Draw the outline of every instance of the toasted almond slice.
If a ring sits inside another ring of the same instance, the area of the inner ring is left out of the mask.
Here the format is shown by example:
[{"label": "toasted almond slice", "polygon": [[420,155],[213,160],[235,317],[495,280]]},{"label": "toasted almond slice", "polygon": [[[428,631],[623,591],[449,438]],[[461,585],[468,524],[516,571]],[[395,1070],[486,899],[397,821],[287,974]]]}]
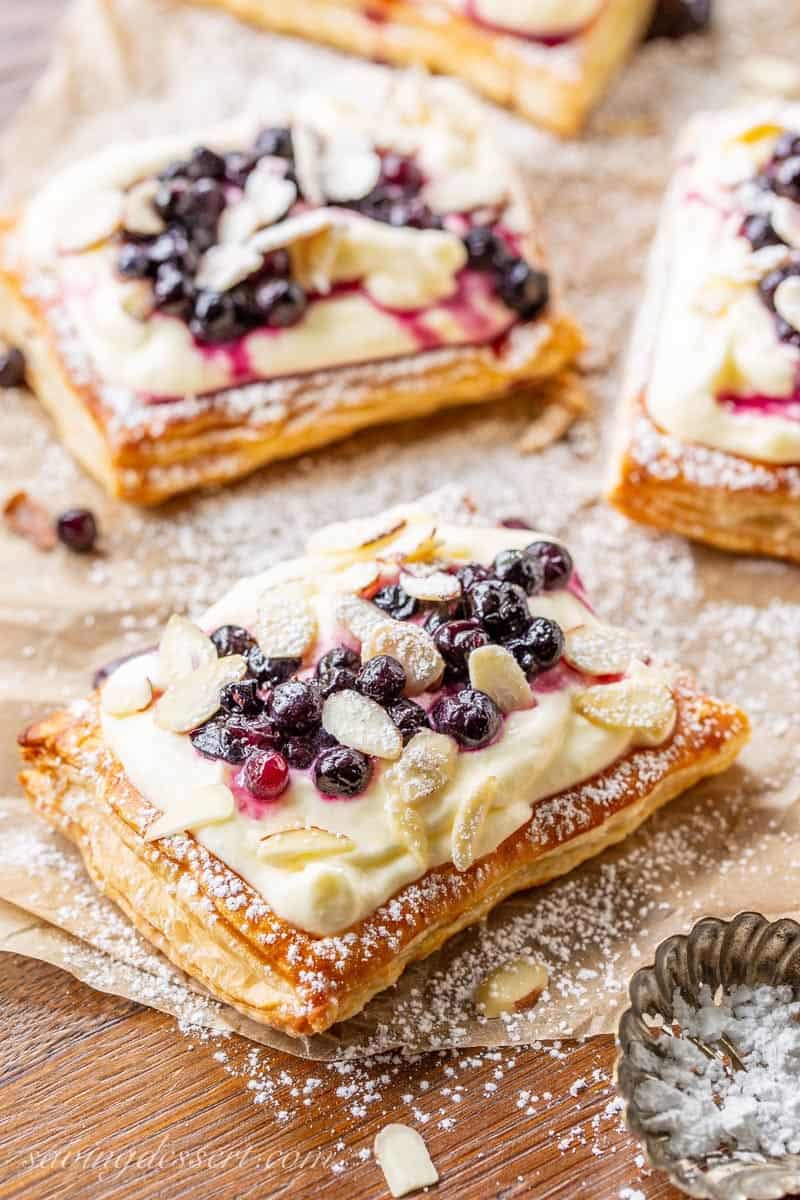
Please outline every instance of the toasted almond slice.
[{"label": "toasted almond slice", "polygon": [[252,248],[252,244],[244,245],[231,242],[213,246],[203,254],[195,280],[199,288],[219,292],[226,292],[259,270],[263,261],[262,255]]},{"label": "toasted almond slice", "polygon": [[276,865],[282,865],[294,860],[312,860],[345,853],[355,848],[355,843],[347,836],[331,832],[314,826],[279,831],[268,835],[260,840],[257,850],[258,857],[263,861]]},{"label": "toasted almond slice", "polygon": [[378,560],[388,562],[417,562],[431,560],[437,548],[436,533],[436,524],[432,521],[418,521],[409,523],[403,530],[386,545],[382,546],[377,553]]},{"label": "toasted almond slice", "polygon": [[334,217],[331,210],[315,209],[297,215],[258,231],[250,240],[249,245],[262,254],[267,254],[277,249],[290,247],[296,242],[316,236],[334,225]]},{"label": "toasted almond slice", "polygon": [[231,655],[200,666],[192,674],[184,676],[172,683],[156,704],[155,711],[155,721],[160,728],[178,733],[187,732],[197,727],[216,713],[220,706],[220,693],[223,687],[239,680],[245,675],[247,668],[246,660],[240,655]]},{"label": "toasted almond slice", "polygon": [[329,149],[323,164],[322,186],[328,200],[334,203],[344,203],[361,199],[369,194],[377,184],[381,173],[381,161],[379,156],[369,148],[356,149],[334,144]]},{"label": "toasted almond slice", "polygon": [[202,786],[172,802],[169,810],[158,817],[145,833],[145,841],[150,842],[176,833],[229,819],[235,811],[234,797],[230,789],[222,783]]},{"label": "toasted almond slice", "polygon": [[387,619],[386,614],[374,604],[355,595],[344,595],[337,602],[335,608],[336,620],[357,639],[363,643],[377,626],[384,624]]},{"label": "toasted almond slice", "polygon": [[362,592],[374,586],[380,579],[381,569],[378,563],[366,561],[355,563],[332,576],[332,584],[335,591],[353,595]]},{"label": "toasted almond slice", "polygon": [[422,693],[439,681],[444,671],[445,664],[430,635],[419,626],[394,620],[385,620],[370,631],[362,646],[362,658],[364,662],[379,655],[386,654],[397,659],[406,671],[405,695],[414,696]]},{"label": "toasted almond slice", "polygon": [[216,648],[210,638],[197,626],[184,617],[175,614],[168,621],[159,645],[159,667],[160,683],[171,684],[189,675],[199,667],[214,663],[218,657]]},{"label": "toasted almond slice", "polygon": [[339,555],[372,548],[404,529],[407,523],[405,518],[395,513],[383,513],[375,517],[339,522],[326,526],[314,533],[308,540],[307,549],[310,554],[324,554]]},{"label": "toasted almond slice", "polygon": [[608,625],[597,624],[576,626],[565,634],[564,658],[573,668],[590,675],[611,675],[624,673],[628,668],[633,657],[640,657],[644,651],[627,631]]},{"label": "toasted almond slice", "polygon": [[120,286],[120,304],[124,312],[135,320],[141,322],[146,321],[153,313],[155,306],[152,286],[147,280],[132,280]]},{"label": "toasted almond slice", "polygon": [[302,658],[313,645],[317,636],[317,622],[316,615],[303,583],[288,583],[270,589],[263,593],[258,604],[257,619],[254,632],[260,648],[268,658]]},{"label": "toasted almond slice", "polygon": [[271,225],[285,218],[297,198],[297,188],[293,182],[276,174],[269,163],[260,164],[249,174],[245,188],[245,196],[256,208],[261,225]]},{"label": "toasted almond slice", "polygon": [[3,516],[9,528],[16,534],[26,539],[40,551],[51,551],[57,543],[57,537],[53,520],[46,508],[26,491],[18,491],[11,494],[3,505]]},{"label": "toasted almond slice", "polygon": [[451,845],[452,861],[457,870],[466,871],[474,862],[477,857],[477,849],[479,840],[486,818],[495,798],[497,790],[497,779],[492,776],[486,779],[483,784],[466,796],[458,806],[453,827]]},{"label": "toasted almond slice", "polygon": [[796,330],[800,330],[800,276],[789,276],[779,284],[774,294],[774,305],[777,312],[784,320]]},{"label": "toasted almond slice", "polygon": [[322,715],[322,727],[341,743],[369,755],[391,760],[399,758],[403,747],[401,734],[389,715],[377,702],[353,690],[346,689],[334,693],[325,700]]},{"label": "toasted almond slice", "polygon": [[771,223],[776,234],[789,246],[794,249],[800,249],[800,205],[784,197],[777,197],[773,203],[771,211]]},{"label": "toasted almond slice", "polygon": [[571,408],[557,401],[547,404],[537,416],[530,422],[518,444],[519,451],[524,454],[538,453],[561,439],[577,419],[577,413]]},{"label": "toasted almond slice", "polygon": [[430,855],[429,841],[424,819],[407,798],[400,794],[394,794],[387,800],[386,809],[390,824],[399,841],[412,855],[423,869],[427,867]]},{"label": "toasted almond slice", "polygon": [[375,1137],[374,1146],[375,1157],[384,1175],[388,1186],[393,1197],[401,1197],[411,1192],[430,1186],[438,1181],[439,1175],[431,1160],[426,1144],[419,1133],[411,1127],[393,1122],[381,1129]]},{"label": "toasted almond slice", "polygon": [[218,240],[220,244],[228,244],[233,243],[242,244],[248,241],[256,232],[262,224],[259,211],[256,205],[248,199],[244,198],[226,206],[219,220],[218,233]]},{"label": "toasted almond slice", "polygon": [[147,179],[136,184],[125,194],[122,221],[123,228],[131,233],[143,236],[151,236],[159,234],[166,228],[166,224],[155,208],[153,203],[159,186],[155,179]]},{"label": "toasted almond slice", "polygon": [[114,673],[101,689],[101,706],[104,712],[116,717],[122,717],[145,710],[151,703],[153,694],[151,682],[148,677],[132,678]]},{"label": "toasted almond slice", "polygon": [[423,728],[409,741],[397,763],[387,771],[385,777],[387,788],[395,791],[413,804],[424,800],[438,792],[453,778],[458,760],[458,749],[454,740],[448,736]]},{"label": "toasted almond slice", "polygon": [[475,1004],[486,1017],[496,1017],[506,1013],[518,1012],[533,1007],[547,986],[549,979],[546,969],[539,963],[520,957],[506,963],[490,972],[479,985],[474,994]]},{"label": "toasted almond slice", "polygon": [[461,594],[461,584],[457,576],[440,570],[433,570],[428,573],[414,573],[407,571],[401,572],[399,579],[400,586],[412,597],[423,601],[442,602],[457,599]]},{"label": "toasted almond slice", "polygon": [[636,675],[616,683],[594,686],[573,695],[573,705],[579,713],[595,724],[614,730],[635,730],[649,736],[655,741],[663,741],[672,730],[676,717],[676,706],[671,690],[658,674],[652,671],[652,679],[649,674]]},{"label": "toasted almond slice", "polygon": [[302,197],[308,204],[321,205],[325,199],[321,183],[320,143],[317,134],[307,126],[296,122],[291,129],[295,173]]},{"label": "toasted almond slice", "polygon": [[499,645],[486,645],[471,652],[468,660],[469,676],[473,688],[483,692],[493,700],[504,714],[533,707],[534,699],[528,679],[511,652]]},{"label": "toasted almond slice", "polygon": [[107,189],[84,196],[80,208],[76,208],[70,213],[68,233],[60,238],[59,249],[68,252],[79,252],[88,249],[109,238],[121,227],[123,214],[124,201],[122,192],[116,189]]}]

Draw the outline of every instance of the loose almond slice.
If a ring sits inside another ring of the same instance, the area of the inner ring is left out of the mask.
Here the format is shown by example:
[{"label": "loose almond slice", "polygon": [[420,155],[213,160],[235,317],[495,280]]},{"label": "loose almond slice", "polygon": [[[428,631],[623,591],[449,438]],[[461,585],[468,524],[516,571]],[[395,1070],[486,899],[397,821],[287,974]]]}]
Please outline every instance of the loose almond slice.
[{"label": "loose almond slice", "polygon": [[386,1126],[377,1133],[374,1143],[374,1153],[393,1197],[399,1197],[436,1183],[439,1178],[424,1141],[417,1131],[403,1124],[394,1123]]},{"label": "loose almond slice", "polygon": [[205,252],[200,262],[195,281],[198,288],[218,292],[227,292],[260,269],[263,261],[262,255],[249,245],[228,242],[213,246]]},{"label": "loose almond slice", "polygon": [[614,730],[635,730],[649,736],[655,741],[663,741],[672,730],[676,716],[676,706],[671,690],[659,676],[653,673],[653,679],[646,675],[633,676],[616,683],[594,686],[573,695],[573,704],[579,713],[595,724]]},{"label": "loose almond slice", "polygon": [[312,860],[347,853],[355,848],[355,843],[347,836],[331,832],[314,826],[279,831],[268,835],[260,840],[257,850],[258,857],[263,861],[275,865],[283,865],[291,861],[304,860]]},{"label": "loose almond slice", "polygon": [[325,199],[321,183],[321,170],[319,138],[314,131],[299,123],[294,123],[291,131],[295,173],[303,200],[312,205],[322,205]]},{"label": "loose almond slice", "polygon": [[800,276],[789,276],[779,284],[774,294],[773,304],[778,314],[794,329],[800,331]]},{"label": "loose almond slice", "polygon": [[506,648],[496,645],[487,645],[473,650],[468,659],[469,676],[472,687],[488,695],[504,714],[533,707],[534,699],[528,679],[514,657]]},{"label": "loose almond slice", "polygon": [[412,855],[423,869],[427,868],[430,856],[430,845],[424,820],[405,796],[396,793],[387,800],[386,809],[390,824],[398,840]]},{"label": "loose almond slice", "polygon": [[394,620],[385,620],[370,631],[362,646],[362,658],[364,662],[376,656],[386,654],[398,659],[406,673],[405,695],[414,696],[427,690],[441,679],[445,664],[430,635],[419,626]]},{"label": "loose almond slice", "polygon": [[381,569],[378,563],[365,561],[353,564],[332,576],[332,585],[335,591],[350,594],[360,593],[374,586],[380,579]]},{"label": "loose almond slice", "polygon": [[458,749],[454,739],[430,730],[422,729],[409,741],[397,763],[387,771],[385,777],[387,788],[394,790],[411,803],[417,803],[433,795],[449,783],[455,773],[458,757]]},{"label": "loose almond slice", "polygon": [[314,209],[288,218],[261,230],[252,237],[248,245],[265,255],[277,249],[287,248],[304,239],[314,237],[333,226],[334,218],[332,211],[324,209]]},{"label": "loose almond slice", "polygon": [[458,871],[465,871],[476,861],[478,843],[488,813],[495,799],[497,788],[497,780],[493,776],[486,779],[483,784],[464,798],[457,809],[453,827],[451,845],[452,861]]},{"label": "loose almond slice", "polygon": [[337,602],[335,608],[336,621],[361,642],[365,642],[373,630],[378,626],[386,623],[387,618],[385,612],[370,602],[355,595],[344,595]]},{"label": "loose almond slice", "polygon": [[773,229],[785,244],[794,249],[800,249],[800,205],[785,197],[777,197],[773,203],[770,216]]},{"label": "loose almond slice", "polygon": [[261,595],[258,605],[257,619],[254,632],[260,648],[265,656],[272,658],[302,658],[315,642],[317,635],[317,621],[315,612],[303,583],[289,583],[270,589]]},{"label": "loose almond slice", "polygon": [[151,236],[159,234],[166,228],[166,224],[155,208],[153,203],[159,186],[155,179],[147,179],[133,186],[125,195],[122,219],[123,228],[128,232],[142,236]]},{"label": "loose almond slice", "polygon": [[184,617],[175,614],[169,619],[159,645],[159,667],[160,683],[171,684],[189,675],[199,667],[215,663],[218,657],[216,648],[210,638],[194,624]]},{"label": "loose almond slice", "polygon": [[269,163],[260,164],[249,174],[245,188],[245,196],[256,208],[260,224],[271,225],[285,218],[297,198],[297,188],[292,181],[277,175]]},{"label": "loose almond slice", "polygon": [[566,632],[564,655],[565,660],[576,669],[590,675],[611,675],[625,673],[633,658],[642,656],[643,650],[628,632],[611,626],[598,624],[578,626]]},{"label": "loose almond slice", "polygon": [[101,694],[101,706],[104,712],[116,717],[126,716],[145,710],[151,703],[153,694],[151,682],[147,677],[134,678],[126,677],[124,672],[123,675],[113,674],[103,688]]},{"label": "loose almond slice", "polygon": [[369,194],[377,184],[381,173],[381,161],[379,156],[370,148],[354,148],[335,144],[328,148],[323,165],[322,184],[327,199],[334,203],[344,203],[361,199]]},{"label": "loose almond slice", "polygon": [[382,546],[377,553],[378,559],[386,562],[409,563],[429,560],[434,556],[437,547],[435,522],[430,521],[411,522],[395,537],[387,544]]},{"label": "loose almond slice", "polygon": [[61,249],[68,252],[78,252],[86,250],[111,237],[121,226],[122,222],[124,201],[122,193],[115,189],[109,189],[84,196],[81,207],[72,211],[69,217],[69,229],[65,235],[60,238],[59,244]]},{"label": "loose almond slice", "polygon": [[197,727],[216,713],[220,706],[220,693],[223,687],[239,680],[245,675],[247,668],[246,660],[240,655],[231,655],[206,664],[172,684],[157,702],[155,709],[155,722],[160,728],[178,733],[187,732]]},{"label": "loose almond slice", "polygon": [[162,837],[209,824],[221,822],[233,816],[235,809],[234,797],[230,789],[223,784],[213,784],[198,788],[172,802],[169,810],[158,817],[145,833],[145,841],[150,842]]},{"label": "loose almond slice", "polygon": [[248,241],[259,228],[261,221],[259,210],[254,203],[246,199],[242,199],[234,203],[227,205],[220,218],[218,228],[218,240],[220,244],[226,244],[235,243],[242,244]]},{"label": "loose almond slice", "polygon": [[459,580],[456,576],[440,570],[433,570],[426,573],[413,573],[409,571],[401,571],[399,579],[400,586],[412,597],[419,600],[433,602],[443,602],[456,599],[461,595],[462,588]]},{"label": "loose almond slice", "polygon": [[391,760],[399,758],[403,747],[401,734],[389,715],[377,702],[353,690],[346,689],[334,693],[325,700],[322,715],[322,727],[341,743],[369,755]]},{"label": "loose almond slice", "polygon": [[120,306],[127,315],[137,321],[144,322],[152,315],[155,305],[152,286],[149,281],[141,280],[131,280],[122,285],[119,289],[119,298]]},{"label": "loose almond slice", "polygon": [[41,551],[50,551],[57,545],[57,537],[53,520],[46,508],[26,491],[17,491],[8,497],[3,507],[3,515],[8,526],[16,534],[24,538]]},{"label": "loose almond slice", "polygon": [[384,513],[374,517],[338,522],[324,527],[313,534],[306,545],[310,554],[318,553],[335,555],[370,549],[404,529],[407,523],[405,519],[396,513]]},{"label": "loose almond slice", "polygon": [[532,1007],[546,988],[549,980],[548,973],[540,963],[517,957],[490,972],[479,985],[474,994],[474,1001],[485,1017],[496,1017],[506,1013],[519,1012]]}]

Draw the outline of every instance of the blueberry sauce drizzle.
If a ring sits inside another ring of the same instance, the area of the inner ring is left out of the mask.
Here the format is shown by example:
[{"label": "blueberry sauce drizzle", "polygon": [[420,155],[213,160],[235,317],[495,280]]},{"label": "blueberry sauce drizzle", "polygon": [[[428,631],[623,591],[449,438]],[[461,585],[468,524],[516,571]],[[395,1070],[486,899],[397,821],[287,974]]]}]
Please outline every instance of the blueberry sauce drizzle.
[{"label": "blueberry sauce drizzle", "polygon": [[241,626],[223,625],[210,635],[219,655],[241,654],[249,665],[244,679],[223,689],[218,712],[189,734],[195,750],[204,757],[221,760],[234,768],[231,785],[240,810],[256,818],[265,814],[289,785],[292,771],[306,771],[324,799],[350,799],[366,790],[377,766],[375,760],[338,742],[321,727],[324,699],[340,689],[357,690],[384,708],[407,742],[422,728],[432,728],[453,737],[462,751],[481,749],[499,737],[504,719],[491,697],[470,687],[469,656],[476,648],[494,643],[507,647],[530,680],[532,690],[551,691],[573,681],[574,674],[562,661],[565,635],[555,620],[529,614],[528,598],[560,588],[578,592],[570,553],[561,544],[534,540],[523,550],[503,550],[490,565],[463,563],[449,567],[463,585],[459,599],[437,603],[413,600],[391,576],[384,577],[369,598],[395,620],[413,622],[429,630],[446,664],[445,674],[436,689],[412,700],[403,696],[407,681],[403,665],[387,654],[362,662],[360,650],[343,643],[326,650],[313,665],[302,665],[299,659],[266,659],[251,634]]}]

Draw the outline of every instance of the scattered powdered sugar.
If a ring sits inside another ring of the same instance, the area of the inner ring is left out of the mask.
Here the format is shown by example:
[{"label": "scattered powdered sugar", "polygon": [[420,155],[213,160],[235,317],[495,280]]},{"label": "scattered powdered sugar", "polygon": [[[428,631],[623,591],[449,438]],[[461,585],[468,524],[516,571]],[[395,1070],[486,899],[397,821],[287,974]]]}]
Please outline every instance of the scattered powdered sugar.
[{"label": "scattered powdered sugar", "polygon": [[800,1004],[789,986],[752,988],[743,985],[717,999],[706,986],[701,990],[699,1007],[693,1007],[676,990],[673,1003],[674,1027],[661,1029],[653,1050],[637,1046],[637,1065],[654,1075],[637,1086],[634,1097],[646,1114],[645,1127],[656,1134],[668,1134],[674,1155],[695,1159],[729,1155],[749,1161],[756,1155],[775,1157],[800,1153]]}]

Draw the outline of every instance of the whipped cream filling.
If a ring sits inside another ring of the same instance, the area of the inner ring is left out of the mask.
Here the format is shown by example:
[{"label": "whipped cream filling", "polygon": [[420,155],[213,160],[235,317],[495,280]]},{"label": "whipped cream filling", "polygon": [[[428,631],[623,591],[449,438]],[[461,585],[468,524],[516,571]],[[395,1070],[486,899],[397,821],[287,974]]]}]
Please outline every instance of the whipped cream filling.
[{"label": "whipped cream filling", "polygon": [[[652,744],[642,732],[602,727],[574,710],[571,693],[582,686],[580,677],[564,671],[563,686],[535,692],[535,707],[507,715],[497,740],[480,750],[459,752],[451,780],[419,807],[430,843],[426,867],[401,842],[387,812],[394,790],[388,762],[377,762],[368,790],[353,799],[331,799],[319,793],[307,772],[292,770],[289,788],[256,819],[237,809],[229,819],[192,829],[196,838],[254,888],[278,915],[299,928],[321,935],[336,933],[362,919],[429,868],[451,860],[453,831],[459,807],[492,779],[497,781],[496,795],[480,834],[477,857],[487,855],[530,819],[532,803],[575,785],[607,767],[636,744]],[[134,785],[154,807],[166,814],[189,793],[207,784],[230,783],[235,767],[200,757],[187,735],[168,732],[156,725],[152,709],[123,717],[102,714],[103,735]],[[309,584],[317,622],[315,657],[343,639],[334,614],[343,569],[369,557],[357,552],[350,556],[311,555],[242,581],[199,620],[208,633],[225,622],[253,628],[260,594],[279,581],[301,579]],[[522,547],[543,536],[527,531],[438,524],[436,555],[444,561],[491,561],[500,549]],[[352,848],[327,860],[312,859],[279,866],[260,859],[257,846],[265,835],[299,826],[312,826],[351,838]],[[565,629],[596,622],[588,607],[568,589],[531,597],[530,612],[554,619]],[[122,664],[113,678],[131,681],[158,677],[158,657],[152,653]],[[654,669],[635,660],[630,673],[654,674]],[[424,520],[424,514],[408,508],[409,521]]]},{"label": "whipped cream filling", "polygon": [[[668,199],[651,260],[648,295],[639,321],[647,356],[635,346],[628,385],[633,395],[643,394],[647,410],[657,426],[685,441],[776,464],[800,462],[800,422],[791,418],[791,403],[800,388],[800,350],[778,339],[774,316],[758,294],[758,283],[788,250],[772,247],[754,252],[738,232],[749,209],[741,185],[756,175],[783,128],[773,109],[748,116],[701,118],[692,125]],[[800,128],[800,111],[783,113],[789,127]]]}]

